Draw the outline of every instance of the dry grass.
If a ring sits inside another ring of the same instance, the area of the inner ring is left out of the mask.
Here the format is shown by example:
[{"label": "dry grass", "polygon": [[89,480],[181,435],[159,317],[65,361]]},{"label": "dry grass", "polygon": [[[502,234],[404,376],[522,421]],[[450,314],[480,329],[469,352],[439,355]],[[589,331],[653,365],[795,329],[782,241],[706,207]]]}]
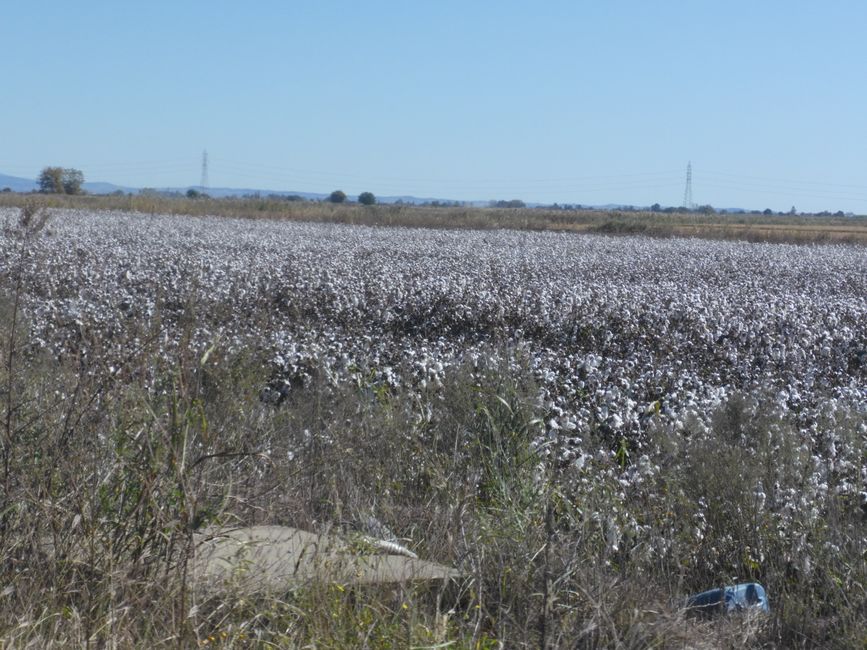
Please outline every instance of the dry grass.
[{"label": "dry grass", "polygon": [[[19,359],[0,384],[12,388],[13,425],[4,430],[9,466],[4,478],[0,634],[6,647],[359,647],[550,648],[852,647],[865,639],[863,524],[852,518],[842,500],[831,530],[803,525],[806,536],[844,540],[835,556],[816,548],[812,561],[821,580],[806,579],[783,560],[791,550],[763,524],[738,518],[752,490],[727,479],[735,473],[760,469],[769,459],[728,433],[736,414],[719,419],[719,444],[669,440],[653,458],[663,471],[646,489],[653,498],[620,502],[611,477],[583,487],[569,484],[559,470],[529,448],[538,426],[532,381],[494,368],[483,377],[458,370],[446,382],[448,397],[422,418],[406,395],[315,384],[277,408],[260,403],[261,365],[256,358],[221,356],[207,369],[184,357],[164,367],[145,349],[131,364],[157,369],[154,387],[108,378],[97,358],[86,365],[93,375],[83,380],[77,368],[46,359]],[[459,567],[468,576],[441,589],[432,584],[394,588],[320,584],[298,585],[271,596],[191,590],[187,572],[193,529],[211,522],[281,523],[316,531],[369,514],[374,513],[421,556]],[[672,526],[671,513],[676,511],[688,530],[697,498],[721,495],[703,540],[708,566],[683,561],[696,552],[692,536],[674,537],[669,554],[646,561],[639,545],[610,550],[594,513],[625,507],[652,528]],[[771,619],[702,621],[684,615],[683,596],[716,583],[731,570],[766,583],[774,610]],[[740,553],[747,544],[765,549],[766,559],[760,567]],[[76,398],[59,401],[51,397],[58,390]],[[58,552],[44,552],[47,539]]]},{"label": "dry grass", "polygon": [[323,202],[294,202],[266,199],[194,199],[153,196],[100,196],[22,195],[0,193],[0,206],[20,206],[34,200],[47,207],[69,207],[93,210],[124,210],[151,213],[192,215],[211,215],[240,218],[312,221],[366,225],[441,228],[494,229],[498,228],[618,234],[640,234],[659,237],[678,236],[791,243],[834,243],[867,244],[867,217],[844,217],[738,214],[725,215],[579,210],[519,209],[393,205],[366,206]]}]

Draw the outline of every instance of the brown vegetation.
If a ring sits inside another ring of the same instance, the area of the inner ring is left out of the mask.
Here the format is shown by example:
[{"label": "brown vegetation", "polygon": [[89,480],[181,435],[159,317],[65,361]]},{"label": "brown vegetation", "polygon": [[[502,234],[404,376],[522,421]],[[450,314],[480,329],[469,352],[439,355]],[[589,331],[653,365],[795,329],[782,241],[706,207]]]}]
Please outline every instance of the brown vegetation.
[{"label": "brown vegetation", "polygon": [[[93,210],[121,210],[163,214],[210,215],[240,218],[291,220],[402,227],[541,230],[664,237],[675,236],[792,243],[840,243],[867,244],[867,217],[742,214],[715,214],[580,210],[561,210],[538,208],[486,208],[457,206],[441,207],[378,204],[370,206],[329,202],[291,201],[268,198],[221,199],[173,197],[137,195],[39,196],[40,204],[49,207],[69,207]],[[33,198],[29,195],[7,193],[0,195],[0,206],[20,206]]]}]

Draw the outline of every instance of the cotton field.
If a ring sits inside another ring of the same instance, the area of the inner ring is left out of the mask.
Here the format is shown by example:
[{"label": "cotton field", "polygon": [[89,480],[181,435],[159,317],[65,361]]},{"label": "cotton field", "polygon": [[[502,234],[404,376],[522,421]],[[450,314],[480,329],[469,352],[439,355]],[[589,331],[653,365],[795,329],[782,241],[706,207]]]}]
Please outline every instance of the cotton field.
[{"label": "cotton field", "polygon": [[[8,531],[72,530],[67,544],[93,550],[107,538],[127,541],[100,551],[92,566],[124,566],[138,576],[140,558],[158,557],[180,586],[185,579],[167,548],[203,522],[219,520],[326,528],[370,513],[387,521],[418,554],[451,564],[471,582],[455,607],[468,612],[451,632],[474,639],[479,631],[537,648],[539,612],[578,647],[612,647],[630,629],[648,646],[677,634],[706,634],[680,615],[684,596],[720,584],[759,581],[769,590],[772,623],[749,634],[771,646],[849,647],[863,637],[867,508],[867,251],[858,246],[769,244],[556,233],[391,228],[55,209],[41,232],[21,228],[19,210],[0,211],[0,307],[7,316],[19,307],[29,332],[3,321],[4,459]],[[258,618],[237,611],[232,624],[245,634],[277,634]],[[222,603],[214,620],[199,612],[197,630],[223,624]],[[7,609],[14,625],[38,593]],[[39,575],[37,556],[24,554],[33,568],[13,575]],[[647,605],[648,585],[654,585],[661,607]],[[115,577],[101,581],[114,603]],[[235,375],[238,358],[254,365]],[[142,608],[142,621],[164,620]],[[293,607],[291,617],[318,608]],[[552,585],[553,601],[538,596]],[[23,532],[15,548],[29,548]]]},{"label": "cotton field", "polygon": [[[181,334],[186,312],[196,311],[193,344],[202,351],[213,345],[267,350],[272,358],[274,380],[262,397],[276,399],[317,375],[334,383],[365,378],[387,385],[407,382],[421,388],[436,386],[451,365],[482,360],[505,349],[530,362],[541,387],[548,429],[580,441],[581,432],[595,427],[640,443],[647,425],[682,426],[685,418],[699,419],[732,392],[771,394],[781,409],[797,414],[806,434],[815,434],[820,411],[867,409],[867,255],[862,248],[609,237],[506,231],[437,231],[73,211],[54,212],[46,232],[32,243],[23,258],[14,237],[2,238],[2,272],[24,263],[24,298],[36,339],[55,354],[86,353],[89,342],[121,348],[158,321],[167,352]],[[17,219],[17,210],[1,215],[8,227]]]}]

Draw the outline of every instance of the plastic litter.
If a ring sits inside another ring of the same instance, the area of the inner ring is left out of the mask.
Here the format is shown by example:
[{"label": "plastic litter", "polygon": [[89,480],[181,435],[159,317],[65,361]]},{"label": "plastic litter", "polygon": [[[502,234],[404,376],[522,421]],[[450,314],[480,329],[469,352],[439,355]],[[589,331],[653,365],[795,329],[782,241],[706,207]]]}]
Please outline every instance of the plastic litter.
[{"label": "plastic litter", "polygon": [[710,590],[688,597],[687,608],[709,614],[723,612],[729,614],[734,612],[750,610],[759,610],[766,613],[770,612],[769,602],[764,587],[758,583],[744,583]]}]

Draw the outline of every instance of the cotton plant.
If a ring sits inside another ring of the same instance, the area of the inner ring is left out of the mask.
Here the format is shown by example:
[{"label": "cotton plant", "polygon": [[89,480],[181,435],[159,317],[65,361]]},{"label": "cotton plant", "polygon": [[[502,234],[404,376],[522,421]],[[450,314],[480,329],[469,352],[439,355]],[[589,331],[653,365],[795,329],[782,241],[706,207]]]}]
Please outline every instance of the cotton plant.
[{"label": "cotton plant", "polygon": [[[796,245],[499,231],[441,231],[55,209],[49,233],[33,241],[25,270],[24,299],[34,339],[56,356],[85,353],[94,342],[121,360],[131,340],[156,336],[167,360],[182,341],[202,353],[217,339],[228,350],[261,350],[278,385],[301,386],[321,378],[332,384],[370,382],[416,389],[420,399],[432,399],[451,370],[486,359],[493,365],[527,363],[548,411],[541,415],[563,436],[597,434],[641,448],[655,428],[701,433],[709,414],[734,393],[760,394],[775,402],[781,417],[793,417],[831,474],[850,476],[834,489],[856,492],[864,488],[855,479],[863,460],[835,436],[834,420],[867,410],[867,262],[863,248],[835,245]],[[16,242],[4,237],[0,241],[0,272],[8,271]]]}]

